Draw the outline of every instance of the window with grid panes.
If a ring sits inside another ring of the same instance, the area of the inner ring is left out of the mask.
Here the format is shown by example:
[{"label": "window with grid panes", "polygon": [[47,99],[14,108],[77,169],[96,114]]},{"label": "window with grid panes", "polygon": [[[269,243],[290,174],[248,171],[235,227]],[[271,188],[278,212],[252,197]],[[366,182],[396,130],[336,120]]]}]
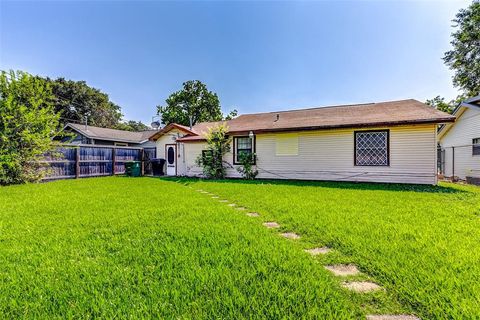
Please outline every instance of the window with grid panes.
[{"label": "window with grid panes", "polygon": [[234,137],[235,150],[234,163],[234,164],[238,164],[240,161],[240,154],[244,153],[251,154],[253,153],[253,147],[252,140],[250,137],[246,136],[247,137]]},{"label": "window with grid panes", "polygon": [[380,131],[355,131],[355,166],[389,166],[389,130],[382,130]]}]

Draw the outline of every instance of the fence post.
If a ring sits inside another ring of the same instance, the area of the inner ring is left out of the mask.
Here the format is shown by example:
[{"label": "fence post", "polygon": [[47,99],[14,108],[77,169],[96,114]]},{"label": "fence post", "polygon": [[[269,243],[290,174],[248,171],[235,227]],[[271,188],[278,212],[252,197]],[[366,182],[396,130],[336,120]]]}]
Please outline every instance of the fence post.
[{"label": "fence post", "polygon": [[77,180],[80,176],[80,148],[81,148],[80,146],[76,148],[75,159],[75,177]]},{"label": "fence post", "polygon": [[116,149],[114,146],[112,149],[112,175],[115,175],[116,173]]},{"label": "fence post", "polygon": [[141,167],[141,175],[144,176],[144,168],[145,170],[144,163],[144,151],[143,147],[140,151],[140,155]]}]

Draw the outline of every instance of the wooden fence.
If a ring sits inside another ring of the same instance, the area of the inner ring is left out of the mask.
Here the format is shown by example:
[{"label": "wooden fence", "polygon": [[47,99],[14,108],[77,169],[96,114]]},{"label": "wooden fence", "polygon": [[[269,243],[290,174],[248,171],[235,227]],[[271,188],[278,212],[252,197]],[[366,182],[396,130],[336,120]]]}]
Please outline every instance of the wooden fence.
[{"label": "wooden fence", "polygon": [[58,148],[55,152],[45,155],[44,161],[47,172],[44,180],[49,180],[101,176],[121,174],[125,174],[125,163],[131,161],[141,161],[142,169],[142,173],[147,175],[152,174],[150,159],[155,158],[156,152],[156,148],[121,147],[117,146],[75,145],[64,145]]}]

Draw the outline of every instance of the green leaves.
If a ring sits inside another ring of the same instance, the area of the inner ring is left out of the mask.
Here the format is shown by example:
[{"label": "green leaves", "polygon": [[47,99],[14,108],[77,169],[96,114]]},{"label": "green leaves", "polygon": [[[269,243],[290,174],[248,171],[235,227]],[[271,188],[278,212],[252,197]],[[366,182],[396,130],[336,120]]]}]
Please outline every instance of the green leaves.
[{"label": "green leaves", "polygon": [[[173,93],[167,98],[165,106],[157,106],[158,112],[162,117],[162,122],[166,124],[173,123],[189,126],[191,117],[193,126],[199,122],[221,121],[224,117],[221,110],[219,99],[216,93],[208,90],[205,84],[198,80],[192,80],[183,83],[183,89]],[[236,116],[236,110],[232,110],[226,119],[230,119]]]},{"label": "green leaves", "polygon": [[480,92],[480,2],[475,1],[466,9],[462,9],[457,13],[456,17],[453,21],[457,30],[452,33],[453,40],[451,42],[453,49],[446,52],[443,59],[446,65],[450,67],[455,73],[453,78],[453,82],[455,86],[463,90],[467,96],[477,96]]},{"label": "green leaves", "polygon": [[225,123],[220,125],[210,128],[206,137],[207,139],[207,150],[197,157],[196,163],[203,168],[204,175],[208,178],[221,179],[225,178],[226,170],[226,166],[229,164],[223,160],[223,156],[230,151],[230,140],[227,134],[228,132],[228,128]]},{"label": "green leaves", "polygon": [[27,73],[10,71],[9,73],[2,71],[0,78],[0,185],[38,181],[42,176],[41,164],[37,162],[45,153],[54,149],[56,144],[52,139],[56,136],[60,128],[59,123],[59,116],[55,111],[53,105],[54,98],[49,84],[37,77],[33,77]]}]

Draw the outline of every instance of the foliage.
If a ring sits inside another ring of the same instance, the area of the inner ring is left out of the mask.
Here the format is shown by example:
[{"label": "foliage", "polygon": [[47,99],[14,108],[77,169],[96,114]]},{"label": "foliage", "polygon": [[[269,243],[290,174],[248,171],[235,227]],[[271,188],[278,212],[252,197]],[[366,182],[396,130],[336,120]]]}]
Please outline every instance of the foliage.
[{"label": "foliage", "polygon": [[0,238],[0,293],[0,319],[7,319],[213,319],[361,319],[362,315],[360,308],[351,305],[347,296],[322,267],[302,251],[238,211],[177,183],[158,179],[145,178],[131,179],[119,177],[105,177],[63,181],[0,188],[0,220],[2,224]]},{"label": "foliage", "polygon": [[247,153],[240,153],[238,156],[240,165],[237,169],[238,172],[242,174],[243,178],[249,180],[254,180],[258,174],[258,170],[256,169],[254,165],[256,161],[256,155],[254,152],[253,154]]},{"label": "foliage", "polygon": [[477,96],[480,92],[480,1],[473,1],[468,8],[460,10],[453,21],[457,31],[452,33],[453,40],[451,42],[453,49],[445,53],[443,60],[455,73],[453,79],[454,85],[462,90],[466,96]]},{"label": "foliage", "polygon": [[115,126],[115,129],[121,130],[132,131],[142,131],[151,130],[151,128],[140,121],[128,120],[130,121],[122,122],[121,122]]},{"label": "foliage", "polygon": [[77,81],[67,80],[63,78],[51,79],[47,77],[45,80],[51,86],[52,91],[56,98],[54,102],[55,111],[61,114],[61,120],[64,124],[68,122],[85,122],[85,116],[90,125],[108,128],[115,128],[120,122],[122,116],[120,107],[111,101],[106,93],[101,92],[100,90],[87,85],[86,81]]},{"label": "foliage", "polygon": [[[403,313],[415,313],[422,319],[476,319],[480,313],[479,295],[480,251],[475,249],[480,241],[480,187],[445,184],[438,186],[401,185],[290,181],[225,181],[215,182],[198,180],[190,185],[194,190],[199,188],[259,213],[262,221],[276,221],[286,230],[300,234],[302,238],[299,247],[306,248],[326,245],[333,248],[333,252],[324,257],[318,258],[319,264],[354,263],[374,281],[383,286],[387,290],[374,295],[354,295],[353,300],[364,308],[390,308],[395,304],[389,299],[397,297],[404,309]],[[371,313],[382,313],[378,309]],[[393,313],[384,309],[383,313]]]},{"label": "foliage", "polygon": [[46,152],[55,149],[55,143],[51,140],[59,131],[59,116],[55,111],[53,105],[54,98],[50,86],[43,81],[24,72],[2,71],[0,77],[0,185],[4,185],[37,181],[42,177],[41,166],[38,162]]},{"label": "foliage", "polygon": [[[208,90],[206,85],[198,80],[191,80],[183,83],[183,89],[173,93],[165,100],[166,106],[157,106],[158,113],[162,118],[162,122],[165,124],[175,123],[187,126],[190,126],[190,116],[192,117],[192,126],[199,122],[221,121],[224,117],[221,110],[219,99],[216,93]],[[231,118],[238,113],[234,110],[224,118]]]},{"label": "foliage", "polygon": [[449,103],[445,102],[445,98],[438,96],[435,97],[435,98],[427,100],[425,103],[433,107],[438,110],[451,114],[452,114],[455,107],[454,108],[454,103],[452,102]]},{"label": "foliage", "polygon": [[229,128],[224,124],[220,124],[216,126],[209,128],[209,131],[206,136],[207,142],[207,148],[196,160],[196,164],[202,167],[204,175],[208,178],[221,179],[225,178],[226,172],[226,167],[229,164],[223,160],[224,155],[230,151],[230,140],[227,134]]}]

